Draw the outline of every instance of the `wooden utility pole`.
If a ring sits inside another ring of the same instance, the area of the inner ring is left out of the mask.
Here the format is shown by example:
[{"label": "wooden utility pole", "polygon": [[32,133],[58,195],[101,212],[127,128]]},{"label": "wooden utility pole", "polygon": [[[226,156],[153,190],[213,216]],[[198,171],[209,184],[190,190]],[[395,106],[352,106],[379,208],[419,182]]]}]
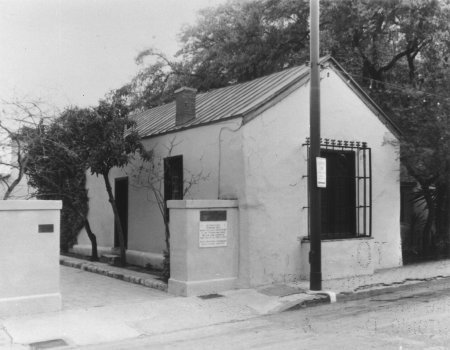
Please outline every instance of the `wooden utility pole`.
[{"label": "wooden utility pole", "polygon": [[321,257],[321,195],[320,190],[317,185],[317,157],[320,157],[320,78],[319,55],[319,0],[310,0],[310,62],[311,66],[310,95],[310,139],[309,166],[310,172],[309,177],[309,188],[310,208],[309,212],[310,228],[310,251],[309,255],[310,267],[310,290],[322,290]]}]

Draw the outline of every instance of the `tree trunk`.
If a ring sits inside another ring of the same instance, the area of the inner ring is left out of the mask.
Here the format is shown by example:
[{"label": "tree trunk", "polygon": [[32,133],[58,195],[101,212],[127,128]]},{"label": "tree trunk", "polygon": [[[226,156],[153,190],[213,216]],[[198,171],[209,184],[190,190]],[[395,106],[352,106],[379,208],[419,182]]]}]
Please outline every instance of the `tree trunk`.
[{"label": "tree trunk", "polygon": [[164,200],[164,212],[163,216],[165,229],[165,240],[167,252],[170,254],[170,234],[169,223],[167,215],[166,216],[167,210],[167,201]]},{"label": "tree trunk", "polygon": [[70,207],[84,222],[84,226],[86,230],[87,235],[91,242],[91,261],[99,261],[97,245],[97,240],[95,235],[92,231],[90,225],[90,224],[86,216],[69,200],[67,200],[64,205],[66,205]]},{"label": "tree trunk", "polygon": [[88,236],[91,242],[92,249],[91,256],[91,261],[98,261],[99,259],[98,255],[97,242],[95,234],[93,233],[91,229],[90,224],[87,218],[85,218],[85,228]]},{"label": "tree trunk", "polygon": [[109,180],[108,173],[102,173],[103,176],[110,203],[112,207],[114,215],[114,218],[119,239],[120,247],[120,262],[122,266],[126,266],[126,252],[124,238],[123,231],[118,211],[114,197],[112,192],[112,188]]},{"label": "tree trunk", "polygon": [[383,84],[384,78],[383,71],[379,69],[377,69],[373,63],[366,58],[364,58],[363,63],[362,72],[363,78],[368,79],[369,79],[370,83],[370,87],[377,90],[380,89],[384,89],[384,82]]},{"label": "tree trunk", "polygon": [[12,193],[15,188],[20,182],[22,180],[23,174],[22,170],[20,170],[18,176],[7,189],[3,197],[3,200],[8,200]]},{"label": "tree trunk", "polygon": [[426,201],[428,211],[428,215],[422,233],[423,239],[422,243],[423,255],[427,257],[430,251],[431,237],[431,232],[433,223],[435,220],[435,208],[433,200],[429,188],[423,188],[425,201]]},{"label": "tree trunk", "polygon": [[447,193],[445,213],[447,220],[447,225],[445,235],[445,240],[447,257],[449,257],[450,255],[450,184],[448,181],[446,191]]},{"label": "tree trunk", "polygon": [[447,256],[450,256],[450,187],[447,181],[436,188],[439,190],[440,200],[436,210],[437,214],[436,221],[439,228],[437,231],[443,245],[441,252]]},{"label": "tree trunk", "polygon": [[408,68],[409,72],[409,80],[412,86],[415,87],[416,87],[415,76],[416,75],[414,62],[414,58],[415,56],[408,54],[410,55],[407,55]]}]

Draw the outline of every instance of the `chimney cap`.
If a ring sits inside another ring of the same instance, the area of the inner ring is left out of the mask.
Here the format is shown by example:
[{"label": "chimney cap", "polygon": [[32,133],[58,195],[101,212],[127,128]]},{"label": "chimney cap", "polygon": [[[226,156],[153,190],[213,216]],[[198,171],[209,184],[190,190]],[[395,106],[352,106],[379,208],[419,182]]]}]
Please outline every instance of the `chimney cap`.
[{"label": "chimney cap", "polygon": [[183,91],[186,91],[197,92],[197,89],[184,86],[174,91],[175,94],[179,93]]}]

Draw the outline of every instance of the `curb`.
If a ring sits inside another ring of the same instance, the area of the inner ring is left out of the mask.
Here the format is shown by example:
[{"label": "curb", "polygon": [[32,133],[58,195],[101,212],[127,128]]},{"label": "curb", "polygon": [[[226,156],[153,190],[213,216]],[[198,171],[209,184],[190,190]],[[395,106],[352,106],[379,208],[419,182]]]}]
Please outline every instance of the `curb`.
[{"label": "curb", "polygon": [[330,304],[331,302],[330,296],[326,294],[316,294],[314,298],[308,299],[303,300],[296,304],[288,307],[283,310],[278,311],[283,312],[299,310],[304,308],[317,306],[325,304]]},{"label": "curb", "polygon": [[148,279],[140,277],[135,276],[131,274],[124,273],[111,271],[107,269],[92,263],[86,262],[77,262],[65,260],[64,258],[60,258],[60,265],[66,266],[102,275],[120,280],[131,283],[137,284],[142,286],[159,290],[166,292],[168,287],[166,283],[150,278]]},{"label": "curb", "polygon": [[[336,295],[336,302],[341,302],[354,301],[393,293],[404,290],[409,290],[413,286],[427,286],[430,281],[443,281],[450,280],[450,276],[435,276],[437,277],[425,278],[416,282],[407,284],[403,283],[395,283],[392,285],[381,288],[371,289],[365,291],[353,292],[342,292]],[[331,303],[331,299],[329,295],[317,293],[317,298],[304,300],[294,305],[288,307],[280,312],[298,310],[303,308],[316,306]],[[414,279],[408,279],[408,281],[414,281]]]},{"label": "curb", "polygon": [[407,290],[411,288],[411,286],[424,286],[428,285],[430,281],[445,281],[450,279],[450,276],[435,276],[437,277],[432,277],[420,279],[407,279],[406,282],[414,282],[412,283],[394,283],[393,285],[380,288],[372,289],[364,291],[356,292],[342,292],[337,295],[337,301],[341,302],[357,300],[374,297],[385,294],[390,294],[398,291]]}]

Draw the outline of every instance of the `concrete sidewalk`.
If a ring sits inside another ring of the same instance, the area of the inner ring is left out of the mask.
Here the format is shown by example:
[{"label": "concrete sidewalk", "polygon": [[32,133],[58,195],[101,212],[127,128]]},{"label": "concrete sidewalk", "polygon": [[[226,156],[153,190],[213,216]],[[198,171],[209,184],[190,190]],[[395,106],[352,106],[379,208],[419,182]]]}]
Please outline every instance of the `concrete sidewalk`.
[{"label": "concrete sidewalk", "polygon": [[[229,291],[203,298],[195,297],[173,297],[162,291],[148,287],[154,284],[144,282],[150,278],[160,282],[155,276],[109,266],[105,264],[71,260],[77,268],[61,266],[61,288],[63,299],[63,311],[57,312],[0,319],[0,349],[39,349],[46,348],[59,349],[75,348],[79,346],[121,341],[138,337],[199,328],[216,324],[242,320],[301,307],[330,302],[330,296],[336,293],[339,299],[365,296],[369,293],[384,293],[386,288],[396,288],[413,283],[418,283],[450,276],[450,260],[412,265],[399,268],[379,271],[372,276],[361,277],[329,281],[324,281],[323,288],[334,292],[329,294],[311,294],[308,290],[309,286],[308,282],[303,282],[265,286],[257,289],[243,289]],[[97,274],[85,271],[97,270]],[[134,274],[133,278],[125,277]],[[84,264],[89,264],[89,270]]]}]

